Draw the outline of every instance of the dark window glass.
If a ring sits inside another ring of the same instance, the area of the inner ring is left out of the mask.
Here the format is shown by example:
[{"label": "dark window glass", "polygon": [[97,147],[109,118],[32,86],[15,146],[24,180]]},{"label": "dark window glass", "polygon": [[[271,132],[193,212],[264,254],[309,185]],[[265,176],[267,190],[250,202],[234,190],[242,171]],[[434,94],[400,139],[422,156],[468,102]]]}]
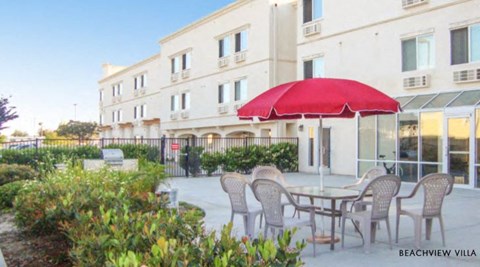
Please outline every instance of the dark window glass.
[{"label": "dark window glass", "polygon": [[416,70],[417,66],[416,45],[416,38],[408,40],[402,41],[402,71],[407,71]]},{"label": "dark window glass", "polygon": [[236,81],[235,84],[235,97],[234,95],[235,101],[237,101],[241,99],[241,85],[240,81]]},{"label": "dark window glass", "polygon": [[313,61],[311,60],[309,61],[305,61],[304,64],[304,79],[308,79],[313,78]]},{"label": "dark window glass", "polygon": [[134,119],[137,119],[137,106],[135,106],[134,109]]},{"label": "dark window glass", "polygon": [[182,109],[184,110],[186,107],[186,95],[184,92],[182,95]]},{"label": "dark window glass", "polygon": [[183,54],[182,57],[182,70],[185,70],[187,65],[187,54]]},{"label": "dark window glass", "polygon": [[463,29],[459,29],[451,31],[451,65],[467,63],[468,61],[468,28],[461,28]]},{"label": "dark window glass", "polygon": [[223,85],[219,85],[218,90],[218,103],[221,103],[219,104],[223,103]]},{"label": "dark window glass", "polygon": [[174,111],[175,109],[175,102],[174,104],[175,100],[175,96],[172,95],[171,98],[171,111]]},{"label": "dark window glass", "polygon": [[172,58],[171,61],[171,72],[172,74],[175,73],[175,58]]},{"label": "dark window glass", "polygon": [[235,52],[237,52],[241,51],[241,33],[239,32],[240,33],[236,33],[235,36]]},{"label": "dark window glass", "polygon": [[222,39],[220,40],[219,41],[219,58],[223,57],[224,55],[224,48],[223,50],[224,44],[224,40]]},{"label": "dark window glass", "polygon": [[303,21],[304,23],[312,21],[312,0],[304,0],[303,3]]}]

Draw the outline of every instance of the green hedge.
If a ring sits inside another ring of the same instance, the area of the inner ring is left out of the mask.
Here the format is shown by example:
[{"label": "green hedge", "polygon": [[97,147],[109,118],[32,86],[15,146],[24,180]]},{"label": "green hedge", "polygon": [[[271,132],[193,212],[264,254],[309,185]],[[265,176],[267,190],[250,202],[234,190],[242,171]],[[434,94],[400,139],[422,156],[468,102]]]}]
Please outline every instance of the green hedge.
[{"label": "green hedge", "polygon": [[257,165],[274,165],[283,172],[294,172],[298,171],[298,147],[296,144],[288,143],[279,143],[268,146],[252,145],[245,147],[234,147],[226,149],[225,153],[215,152],[204,152],[201,156],[201,168],[206,171],[208,175],[210,175],[217,170],[221,168],[225,172],[231,172],[250,173]]},{"label": "green hedge", "polygon": [[182,206],[193,209],[185,211],[165,210],[152,193],[152,189],[164,177],[163,166],[152,163],[144,163],[140,172],[118,172],[103,170],[96,172],[85,171],[78,168],[70,168],[63,172],[52,173],[43,180],[27,182],[19,192],[15,201],[16,223],[25,230],[35,234],[64,233],[70,242],[69,257],[73,266],[214,266],[222,267],[231,266],[301,266],[300,252],[305,246],[305,242],[299,242],[294,246],[290,246],[292,232],[286,231],[278,240],[278,246],[271,240],[266,240],[261,237],[253,242],[245,238],[239,240],[231,236],[232,224],[225,227],[218,238],[215,232],[210,233],[205,230],[201,218],[203,214],[194,207]]},{"label": "green hedge", "polygon": [[0,186],[9,183],[16,181],[23,180],[28,180],[35,179],[38,175],[31,167],[26,165],[8,164],[0,164]]},{"label": "green hedge", "polygon": [[9,209],[13,207],[13,203],[18,193],[26,182],[25,180],[20,180],[14,182],[8,183],[1,186],[0,187],[0,210]]},{"label": "green hedge", "polygon": [[160,148],[156,146],[152,146],[145,144],[110,144],[104,148],[118,148],[122,150],[125,158],[136,159],[145,159],[149,161],[156,162],[160,161]]}]

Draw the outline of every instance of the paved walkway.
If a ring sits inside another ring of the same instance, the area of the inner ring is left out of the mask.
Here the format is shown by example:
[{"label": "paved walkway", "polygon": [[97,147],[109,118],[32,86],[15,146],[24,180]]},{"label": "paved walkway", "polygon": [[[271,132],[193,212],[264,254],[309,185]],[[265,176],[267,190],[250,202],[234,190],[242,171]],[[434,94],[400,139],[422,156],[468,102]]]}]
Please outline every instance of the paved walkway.
[{"label": "paved walkway", "polygon": [[[441,250],[440,252],[451,252],[450,256],[400,256],[401,252],[414,249],[414,240],[413,223],[411,219],[402,216],[400,228],[400,238],[398,244],[393,243],[393,250],[389,249],[386,227],[382,222],[381,228],[377,233],[377,241],[372,245],[370,254],[364,254],[361,237],[354,231],[353,224],[347,222],[344,250],[338,242],[334,251],[330,251],[328,245],[317,245],[317,256],[313,258],[313,248],[310,243],[302,252],[302,259],[306,262],[306,266],[319,266],[323,265],[338,266],[455,266],[480,266],[480,190],[454,189],[451,195],[446,198],[443,207],[444,220],[446,232],[446,247],[442,247],[441,236],[439,230],[438,220],[434,220],[433,225],[432,237],[430,241],[422,240],[422,250],[429,252]],[[228,223],[230,216],[230,206],[227,194],[223,192],[218,177],[204,177],[200,178],[173,178],[169,184],[179,189],[179,199],[199,206],[206,211],[205,224],[208,229],[218,231],[224,224]],[[319,179],[317,175],[298,173],[286,174],[287,181],[293,185],[318,185]],[[355,178],[346,176],[327,176],[324,183],[328,186],[338,186],[352,183]],[[241,216],[236,216],[234,220],[234,231],[239,236],[244,234]],[[392,228],[392,239],[395,235],[395,201],[393,201],[390,210],[390,224]],[[296,233],[295,238],[299,240],[307,238],[310,234],[310,228],[303,228]],[[413,184],[402,184],[399,195],[405,195],[411,192]],[[420,207],[422,199],[417,198],[407,204],[410,207]],[[317,232],[321,230],[321,217],[317,215]],[[475,254],[477,256],[455,255],[457,250],[469,255]],[[327,230],[331,220],[324,218]],[[253,194],[249,194],[249,200],[254,201]],[[256,234],[260,232],[257,219]],[[336,228],[336,233],[340,237],[340,229]],[[293,211],[286,210],[287,214]]]}]

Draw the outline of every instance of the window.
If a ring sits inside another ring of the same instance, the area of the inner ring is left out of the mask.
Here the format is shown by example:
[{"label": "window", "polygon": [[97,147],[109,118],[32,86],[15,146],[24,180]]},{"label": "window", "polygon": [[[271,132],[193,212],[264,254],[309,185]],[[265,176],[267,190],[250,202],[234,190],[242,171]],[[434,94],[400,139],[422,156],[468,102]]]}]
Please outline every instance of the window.
[{"label": "window", "polygon": [[171,73],[174,74],[179,72],[179,57],[175,57],[171,59]]},{"label": "window", "polygon": [[121,109],[120,108],[117,112],[117,122],[121,122],[123,118],[123,113]]},{"label": "window", "polygon": [[304,0],[303,3],[303,22],[306,23],[323,17],[323,0]]},{"label": "window", "polygon": [[476,24],[464,28],[453,30],[451,32],[451,64],[453,65],[467,63],[476,61],[480,61],[480,24]]},{"label": "window", "polygon": [[178,95],[172,95],[171,98],[171,111],[178,111],[179,107],[178,106]]},{"label": "window", "polygon": [[304,79],[325,77],[324,72],[324,61],[323,57],[317,57],[319,58],[311,59],[313,60],[304,61]]},{"label": "window", "polygon": [[140,117],[142,118],[146,118],[147,116],[147,106],[148,105],[144,104],[140,106],[141,110],[140,108]]},{"label": "window", "polygon": [[191,67],[191,52],[188,52],[182,55],[182,70],[190,69]]},{"label": "window", "polygon": [[138,117],[138,106],[135,106],[134,109],[134,119],[137,119]]},{"label": "window", "polygon": [[219,85],[218,90],[218,102],[219,104],[228,103],[230,102],[230,84],[227,83]]},{"label": "window", "polygon": [[115,118],[116,120],[116,111],[112,111],[112,123],[115,123],[116,122]]},{"label": "window", "polygon": [[99,119],[99,124],[102,125],[103,125],[104,121],[104,117],[103,114],[100,114]]},{"label": "window", "polygon": [[434,67],[435,63],[435,46],[434,39],[432,34],[427,34],[429,35],[424,35],[402,41],[402,71],[406,71],[419,70],[426,69]]},{"label": "window", "polygon": [[99,92],[99,101],[103,101],[104,97],[104,92],[105,91],[101,90]]},{"label": "window", "polygon": [[114,96],[118,96],[122,95],[123,91],[123,84],[121,83],[117,83],[119,84],[112,85],[112,95]]},{"label": "window", "polygon": [[220,40],[219,41],[219,58],[225,57],[230,55],[230,39],[228,36],[224,38]]},{"label": "window", "polygon": [[240,32],[235,34],[235,52],[245,51],[247,48],[247,34],[246,30]]},{"label": "window", "polygon": [[147,86],[147,78],[146,74],[142,74],[140,75],[135,77],[134,80],[134,89],[136,90],[140,88],[143,88]]},{"label": "window", "polygon": [[190,109],[190,93],[188,92],[184,93],[182,93],[182,106],[181,104],[182,110],[184,110]]},{"label": "window", "polygon": [[247,98],[247,81],[246,79],[242,79],[242,80],[235,81],[235,98],[234,96],[235,101],[244,100],[248,99]]}]

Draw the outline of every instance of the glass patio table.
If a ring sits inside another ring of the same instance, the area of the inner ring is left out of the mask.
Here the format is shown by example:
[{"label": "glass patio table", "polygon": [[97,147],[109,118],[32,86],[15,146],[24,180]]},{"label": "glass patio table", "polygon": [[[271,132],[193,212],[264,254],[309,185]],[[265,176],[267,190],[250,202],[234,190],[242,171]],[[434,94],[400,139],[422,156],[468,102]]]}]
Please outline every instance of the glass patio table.
[{"label": "glass patio table", "polygon": [[[327,216],[331,218],[331,229],[330,239],[328,243],[330,243],[330,250],[334,250],[335,242],[336,242],[335,235],[335,217],[341,217],[341,211],[336,209],[336,204],[337,200],[349,199],[356,198],[360,194],[360,190],[338,188],[334,187],[324,187],[324,191],[321,191],[319,186],[297,186],[295,187],[288,187],[287,190],[294,196],[298,196],[307,197],[310,199],[310,203],[314,206],[314,199],[330,200],[330,208],[315,206],[316,210],[316,214]],[[338,243],[338,237],[337,240]]]}]

